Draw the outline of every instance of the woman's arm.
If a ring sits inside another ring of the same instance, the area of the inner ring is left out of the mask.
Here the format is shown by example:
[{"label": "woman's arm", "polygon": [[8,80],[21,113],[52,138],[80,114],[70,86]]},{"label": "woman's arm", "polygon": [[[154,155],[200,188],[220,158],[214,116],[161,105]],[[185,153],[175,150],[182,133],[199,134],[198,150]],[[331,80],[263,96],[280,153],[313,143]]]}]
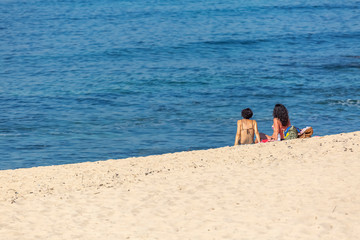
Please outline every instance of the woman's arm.
[{"label": "woman's arm", "polygon": [[235,141],[234,146],[239,145],[239,141],[241,136],[241,120],[238,120],[237,125],[237,131]]},{"label": "woman's arm", "polygon": [[271,140],[277,140],[278,138],[278,134],[280,133],[280,129],[279,120],[276,118],[274,118],[273,121],[274,131],[272,137],[271,135]]},{"label": "woman's arm", "polygon": [[255,135],[258,143],[259,142],[260,144],[261,140],[260,135],[258,129],[257,122],[254,120],[253,121],[254,123]]}]

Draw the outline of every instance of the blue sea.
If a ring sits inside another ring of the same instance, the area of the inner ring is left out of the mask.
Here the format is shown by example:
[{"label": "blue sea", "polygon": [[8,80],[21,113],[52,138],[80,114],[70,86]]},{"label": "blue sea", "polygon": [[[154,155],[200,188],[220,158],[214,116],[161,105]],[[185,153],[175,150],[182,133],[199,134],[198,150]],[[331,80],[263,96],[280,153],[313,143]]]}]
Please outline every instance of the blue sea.
[{"label": "blue sea", "polygon": [[275,103],[282,103],[288,108],[292,124],[298,127],[313,126],[315,136],[360,131],[360,0],[279,1],[257,0],[252,1],[188,0],[183,1],[163,0],[106,0],[102,1],[88,0],[1,0],[0,8],[0,169],[11,169],[123,158],[220,147],[234,145],[236,121],[241,118],[241,109],[251,107],[261,132],[272,134],[272,111]]}]

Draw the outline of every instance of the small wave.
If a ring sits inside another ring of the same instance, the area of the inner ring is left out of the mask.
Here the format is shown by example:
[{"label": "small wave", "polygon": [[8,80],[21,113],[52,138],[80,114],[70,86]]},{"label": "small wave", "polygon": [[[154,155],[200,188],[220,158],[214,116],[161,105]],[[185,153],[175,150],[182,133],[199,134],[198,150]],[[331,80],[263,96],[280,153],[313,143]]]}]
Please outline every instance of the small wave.
[{"label": "small wave", "polygon": [[324,104],[323,105],[327,104],[332,105],[339,105],[353,107],[353,106],[358,107],[360,107],[360,100],[350,99],[346,99],[348,100],[335,100],[321,101],[316,103],[320,104]]},{"label": "small wave", "polygon": [[348,100],[340,100],[334,101],[334,104],[348,106],[356,106],[360,107],[360,100],[346,99]]},{"label": "small wave", "polygon": [[340,63],[336,64],[326,64],[319,67],[322,68],[330,70],[338,70],[352,68],[357,68],[355,69],[359,68],[360,70],[360,63],[347,63],[341,64],[343,63]]},{"label": "small wave", "polygon": [[263,39],[245,40],[238,40],[230,39],[228,40],[211,41],[207,41],[203,42],[203,43],[211,45],[251,45],[261,43],[270,41],[267,39]]},{"label": "small wave", "polygon": [[360,56],[358,55],[346,55],[343,57],[347,58],[351,58],[360,59]]},{"label": "small wave", "polygon": [[340,33],[332,34],[332,36],[336,38],[347,39],[358,39],[360,36],[360,32],[347,32],[345,33]]},{"label": "small wave", "polygon": [[320,64],[305,64],[301,66],[317,69],[334,70],[353,69],[360,69],[360,62],[356,62],[352,61],[352,62],[332,63]]},{"label": "small wave", "polygon": [[111,57],[127,57],[131,55],[134,51],[128,48],[121,48],[117,49],[114,49],[106,51],[105,50],[105,54]]},{"label": "small wave", "polygon": [[24,146],[16,147],[17,150],[39,150],[44,149],[49,147],[49,145],[37,144],[31,144],[33,145],[28,145]]},{"label": "small wave", "polygon": [[[0,133],[0,137],[3,136],[14,136],[14,134],[8,134]],[[17,134],[18,137],[20,134]]]},{"label": "small wave", "polygon": [[314,5],[290,5],[276,6],[266,7],[269,8],[284,10],[325,10],[344,9],[358,9],[359,7],[359,5],[355,3],[353,4],[346,4],[348,5],[342,4],[328,4],[318,5],[320,4]]}]

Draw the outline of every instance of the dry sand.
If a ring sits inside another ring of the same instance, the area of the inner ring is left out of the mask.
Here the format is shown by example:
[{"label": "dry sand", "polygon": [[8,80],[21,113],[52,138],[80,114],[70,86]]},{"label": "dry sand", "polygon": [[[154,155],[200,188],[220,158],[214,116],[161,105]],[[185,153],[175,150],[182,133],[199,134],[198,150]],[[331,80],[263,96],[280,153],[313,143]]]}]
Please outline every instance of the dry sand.
[{"label": "dry sand", "polygon": [[335,239],[360,240],[360,132],[279,142],[176,153],[154,156],[97,162],[13,170],[0,171],[0,239],[161,239],[250,239],[278,239]]}]

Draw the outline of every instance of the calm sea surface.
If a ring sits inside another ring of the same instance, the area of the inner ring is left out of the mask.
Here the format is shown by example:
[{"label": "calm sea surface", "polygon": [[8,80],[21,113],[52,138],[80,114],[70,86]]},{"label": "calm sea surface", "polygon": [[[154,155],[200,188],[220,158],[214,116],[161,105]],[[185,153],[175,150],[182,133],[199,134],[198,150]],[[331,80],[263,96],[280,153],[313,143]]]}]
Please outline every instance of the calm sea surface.
[{"label": "calm sea surface", "polygon": [[234,143],[237,120],[241,118],[241,109],[251,107],[261,132],[272,134],[272,110],[275,103],[282,103],[288,108],[292,123],[298,127],[312,126],[318,136],[360,130],[360,0],[278,1],[207,0],[163,1],[144,0],[134,1],[110,0],[101,1],[1,0],[0,8],[0,169],[9,169],[102,160],[228,146]]}]

